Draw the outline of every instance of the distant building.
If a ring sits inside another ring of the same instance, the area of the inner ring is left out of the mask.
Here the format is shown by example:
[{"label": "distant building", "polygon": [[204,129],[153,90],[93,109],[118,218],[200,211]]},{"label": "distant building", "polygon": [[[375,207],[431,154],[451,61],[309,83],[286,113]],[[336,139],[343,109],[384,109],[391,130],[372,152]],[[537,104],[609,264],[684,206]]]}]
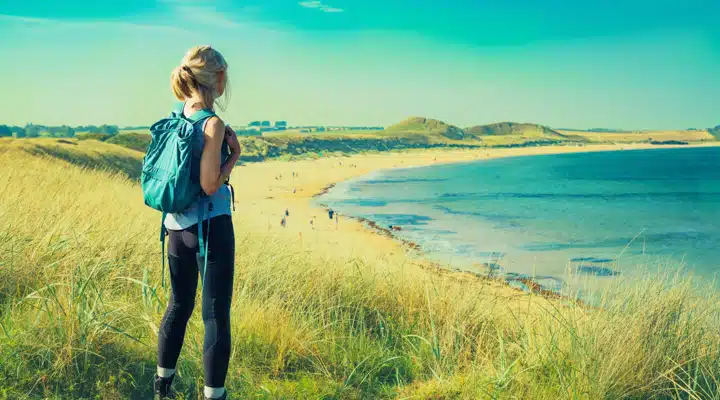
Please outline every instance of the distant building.
[{"label": "distant building", "polygon": [[265,120],[261,121],[253,121],[248,124],[246,129],[248,130],[260,132],[277,131],[283,131],[288,129],[287,121],[281,120],[275,121],[273,125],[269,120]]},{"label": "distant building", "polygon": [[253,121],[249,123],[248,124],[246,128],[247,131],[255,131],[260,132],[260,121]]}]

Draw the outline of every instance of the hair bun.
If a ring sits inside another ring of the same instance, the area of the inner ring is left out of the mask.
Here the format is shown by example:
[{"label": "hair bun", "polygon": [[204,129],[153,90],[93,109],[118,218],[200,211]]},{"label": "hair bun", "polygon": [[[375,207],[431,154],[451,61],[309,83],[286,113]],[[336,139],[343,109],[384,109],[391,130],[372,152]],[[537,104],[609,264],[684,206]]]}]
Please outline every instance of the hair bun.
[{"label": "hair bun", "polygon": [[200,84],[198,80],[190,67],[184,64],[180,68],[185,71],[189,77],[193,86],[197,87]]},{"label": "hair bun", "polygon": [[[220,53],[208,46],[198,46],[189,50],[181,62],[176,66],[171,75],[171,85],[176,98],[183,100],[195,96],[202,98],[207,107],[213,108],[221,92],[227,96],[227,63]],[[224,78],[224,82],[219,81],[220,77]]]}]

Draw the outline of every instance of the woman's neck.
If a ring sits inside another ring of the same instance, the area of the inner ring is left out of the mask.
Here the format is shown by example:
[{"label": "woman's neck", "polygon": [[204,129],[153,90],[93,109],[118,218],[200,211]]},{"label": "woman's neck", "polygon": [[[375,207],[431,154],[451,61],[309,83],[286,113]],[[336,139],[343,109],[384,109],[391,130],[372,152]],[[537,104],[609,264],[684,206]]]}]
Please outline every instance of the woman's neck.
[{"label": "woman's neck", "polygon": [[206,104],[202,99],[196,97],[192,97],[187,99],[186,100],[186,108],[195,111],[203,110],[204,109],[211,109],[212,107]]}]

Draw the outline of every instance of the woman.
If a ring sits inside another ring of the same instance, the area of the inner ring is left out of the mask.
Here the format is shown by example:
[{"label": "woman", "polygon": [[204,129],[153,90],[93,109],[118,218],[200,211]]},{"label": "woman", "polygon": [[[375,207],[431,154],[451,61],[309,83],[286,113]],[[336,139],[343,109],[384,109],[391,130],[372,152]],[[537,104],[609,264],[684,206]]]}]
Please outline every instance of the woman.
[{"label": "woman", "polygon": [[[168,255],[171,280],[171,296],[159,330],[157,371],[154,384],[155,397],[161,399],[168,397],[185,334],[187,323],[193,311],[200,267],[203,260],[198,260],[198,221],[200,204],[204,206],[202,231],[208,247],[206,268],[202,294],[202,316],[205,328],[203,363],[205,379],[204,395],[206,399],[227,399],[224,386],[230,354],[230,311],[234,266],[234,234],[231,216],[231,194],[226,182],[240,155],[240,147],[235,132],[214,115],[209,118],[195,122],[195,140],[193,151],[201,152],[199,177],[201,186],[207,197],[180,213],[168,214],[164,222],[168,232]],[[183,116],[192,120],[192,114],[202,110],[213,111],[219,97],[227,93],[227,63],[221,54],[209,46],[199,46],[188,51],[181,63],[172,73],[171,84],[175,96],[184,103]],[[227,143],[231,153],[222,160],[223,141]]]}]

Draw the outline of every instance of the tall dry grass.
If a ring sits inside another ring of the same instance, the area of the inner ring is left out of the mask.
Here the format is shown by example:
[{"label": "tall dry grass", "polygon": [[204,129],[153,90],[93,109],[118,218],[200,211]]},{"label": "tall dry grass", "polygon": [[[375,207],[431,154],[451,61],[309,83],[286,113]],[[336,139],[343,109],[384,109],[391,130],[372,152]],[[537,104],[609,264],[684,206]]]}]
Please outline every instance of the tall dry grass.
[{"label": "tall dry grass", "polygon": [[[604,292],[598,309],[519,293],[512,299],[500,297],[484,281],[420,268],[412,263],[396,265],[375,261],[311,257],[301,248],[263,233],[245,231],[238,225],[236,271],[232,313],[233,344],[227,385],[235,398],[310,399],[638,399],[653,398],[720,399],[720,304],[716,291],[695,287],[690,281],[655,278],[638,285],[618,285]],[[71,165],[66,155],[82,150],[85,157],[116,151],[108,144],[56,145],[63,159],[5,142],[0,158],[0,399],[149,399],[155,364],[156,331],[169,293],[160,286],[159,215],[142,204],[139,186],[124,172]],[[183,398],[196,399],[202,387],[202,322],[198,312],[192,317],[178,369],[177,388]]]}]

